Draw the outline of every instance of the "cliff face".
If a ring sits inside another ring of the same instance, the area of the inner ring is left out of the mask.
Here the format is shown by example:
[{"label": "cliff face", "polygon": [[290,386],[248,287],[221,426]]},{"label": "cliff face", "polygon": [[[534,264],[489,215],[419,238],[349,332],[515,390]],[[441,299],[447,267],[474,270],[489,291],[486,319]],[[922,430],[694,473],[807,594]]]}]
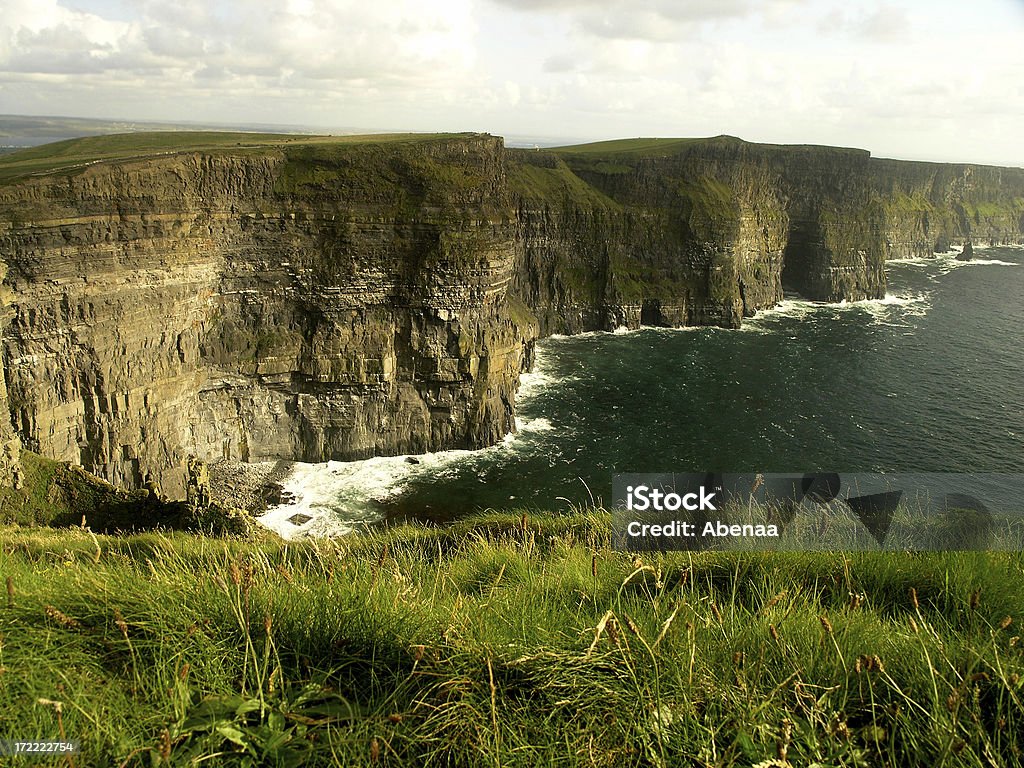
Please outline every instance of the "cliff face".
[{"label": "cliff face", "polygon": [[543,330],[609,329],[617,326],[710,324],[736,328],[744,317],[777,303],[788,289],[812,299],[831,301],[881,297],[885,289],[882,209],[868,177],[868,152],[824,147],[769,147],[721,137],[705,141],[648,143],[637,151],[597,152],[587,147],[551,153],[517,152],[510,179],[519,200],[521,232],[520,266],[516,271],[516,288],[538,312]]},{"label": "cliff face", "polygon": [[487,137],[382,147],[378,145],[311,147],[241,156],[189,154],[91,167],[67,177],[48,176],[0,189],[0,241],[13,299],[2,341],[10,419],[26,446],[52,457],[73,462],[120,485],[140,486],[149,474],[171,495],[181,495],[185,456],[252,460],[277,456],[309,461],[489,445],[513,428],[513,397],[537,332],[529,314],[507,295],[514,256],[501,141]]},{"label": "cliff face", "polygon": [[610,329],[620,325],[719,325],[737,328],[743,316],[776,303],[782,296],[780,277],[787,215],[774,179],[765,168],[756,164],[720,162],[718,157],[675,155],[663,157],[616,158],[614,162],[571,153],[555,155],[520,153],[509,176],[519,200],[521,232],[520,266],[516,271],[516,288],[536,310],[544,330],[570,332],[582,329]]},{"label": "cliff face", "polygon": [[888,258],[929,256],[936,251],[948,251],[951,245],[960,245],[968,241],[987,245],[1018,244],[1024,239],[1024,169],[871,159],[870,174],[874,191],[884,203],[886,250]]},{"label": "cliff face", "polygon": [[[22,484],[22,470],[20,459],[22,446],[21,441],[9,418],[6,418],[8,412],[7,369],[5,356],[0,355],[0,486],[18,489]],[[14,315],[11,305],[12,294],[6,285],[0,285],[0,342],[3,339],[7,326]],[[6,276],[6,263],[0,259],[0,278]]]},{"label": "cliff face", "polygon": [[753,145],[729,138],[627,142],[542,152],[508,151],[490,135],[360,141],[279,141],[272,145],[183,152],[82,164],[0,185],[0,268],[7,270],[0,302],[3,377],[0,400],[0,484],[17,483],[20,445],[77,464],[124,487],[155,481],[171,496],[182,495],[186,458],[327,460],[489,445],[514,428],[514,397],[537,335],[641,325],[740,325],[742,318],[777,303],[787,289],[820,301],[884,296],[884,258],[925,253],[951,241],[1024,241],[1024,170],[879,161],[859,150]]}]

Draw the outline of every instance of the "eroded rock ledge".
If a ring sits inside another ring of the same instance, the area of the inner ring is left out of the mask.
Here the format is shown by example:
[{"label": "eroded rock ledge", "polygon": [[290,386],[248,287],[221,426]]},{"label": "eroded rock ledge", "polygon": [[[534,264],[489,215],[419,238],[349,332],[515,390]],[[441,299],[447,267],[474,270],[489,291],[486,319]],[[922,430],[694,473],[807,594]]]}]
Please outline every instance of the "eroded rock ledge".
[{"label": "eroded rock ledge", "polygon": [[318,461],[491,445],[514,427],[514,396],[538,335],[627,326],[709,324],[730,326],[781,299],[784,288],[821,301],[884,296],[886,257],[929,253],[944,242],[1021,242],[1024,237],[1024,171],[876,160],[860,150],[752,145],[728,137],[539,152],[506,150],[500,137],[461,135],[383,142],[305,143],[105,161],[0,185],[0,256],[4,277],[0,414],[0,482],[16,483],[18,446],[77,464],[123,487],[156,482],[171,496],[183,493],[185,458]]}]

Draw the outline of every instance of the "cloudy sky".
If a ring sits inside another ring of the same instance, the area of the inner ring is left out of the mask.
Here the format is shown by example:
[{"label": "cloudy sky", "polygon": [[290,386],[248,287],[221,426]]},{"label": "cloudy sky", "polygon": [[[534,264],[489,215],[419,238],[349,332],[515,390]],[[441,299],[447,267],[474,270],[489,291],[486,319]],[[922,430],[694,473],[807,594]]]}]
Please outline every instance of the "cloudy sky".
[{"label": "cloudy sky", "polygon": [[727,133],[754,141],[862,146],[879,156],[1024,165],[1024,0],[869,0],[857,3],[821,0],[263,0],[2,0],[0,19],[0,113],[180,121],[281,123],[373,129],[484,131],[508,136],[589,139],[640,136],[700,136]]}]

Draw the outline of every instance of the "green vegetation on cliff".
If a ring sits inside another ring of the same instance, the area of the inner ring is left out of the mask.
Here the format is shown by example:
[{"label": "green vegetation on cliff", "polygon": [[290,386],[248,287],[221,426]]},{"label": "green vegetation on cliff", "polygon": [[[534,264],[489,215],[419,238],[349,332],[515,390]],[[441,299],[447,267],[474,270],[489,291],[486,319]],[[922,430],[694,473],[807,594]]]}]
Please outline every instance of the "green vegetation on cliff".
[{"label": "green vegetation on cliff", "polygon": [[428,192],[431,188],[463,190],[478,187],[488,180],[480,170],[436,160],[423,150],[430,142],[470,137],[470,135],[394,135],[385,137],[385,141],[377,141],[375,136],[349,137],[309,143],[298,142],[283,149],[287,160],[275,188],[281,193],[320,192],[335,189],[373,199],[374,190],[378,194],[388,187],[394,187],[404,193],[414,196]]},{"label": "green vegetation on cliff", "polygon": [[587,512],[537,521],[516,516],[482,516],[443,529],[407,527],[340,540],[292,544],[149,534],[113,539],[73,530],[0,530],[7,595],[0,606],[0,739],[80,738],[84,748],[72,765],[234,765],[586,766],[795,765],[882,766],[1018,764],[1024,747],[1024,650],[1016,633],[1024,611],[1020,590],[1024,561],[1021,553],[873,554],[679,553],[638,557],[610,550],[607,516]]},{"label": "green vegetation on cliff", "polygon": [[620,210],[621,206],[575,174],[563,161],[554,155],[523,150],[511,150],[511,158],[516,162],[510,163],[507,176],[511,190],[527,203],[534,205],[559,205],[568,209],[590,207],[615,211]]},{"label": "green vegetation on cliff", "polygon": [[681,199],[685,201],[690,214],[690,226],[698,231],[704,227],[728,228],[735,225],[739,212],[739,208],[734,190],[727,184],[720,180],[706,176],[700,176],[695,179],[681,181],[678,192]]},{"label": "green vegetation on cliff", "polygon": [[725,135],[711,138],[641,138],[610,140],[558,147],[550,150],[565,155],[613,155],[637,157],[652,156],[661,156],[673,154],[696,145],[708,145],[743,144],[742,140]]},{"label": "green vegetation on cliff", "polygon": [[56,173],[69,173],[100,161],[129,160],[188,151],[205,151],[235,148],[277,145],[295,141],[299,138],[287,135],[217,132],[153,132],[109,135],[66,140],[18,151],[0,158],[0,184],[26,176]]},{"label": "green vegetation on cliff", "polygon": [[106,135],[67,140],[13,152],[0,157],[0,185],[27,176],[74,172],[97,162],[132,160],[186,152],[243,154],[270,149],[378,144],[411,143],[470,136],[474,134],[377,134],[342,136],[319,136],[203,131],[166,131]]},{"label": "green vegetation on cliff", "polygon": [[114,486],[74,465],[49,459],[24,449],[20,457],[20,480],[18,488],[0,486],[0,524],[26,527],[45,526],[85,526],[96,531],[130,531],[160,528],[242,533],[251,531],[253,523],[237,511],[226,510],[213,505],[207,509],[197,511],[181,501],[171,501],[155,496],[149,489],[125,490]]},{"label": "green vegetation on cliff", "polygon": [[21,488],[0,487],[0,524],[35,525],[77,525],[84,519],[98,530],[108,527],[131,527],[131,520],[139,521],[146,520],[148,525],[158,525],[160,516],[159,503],[150,508],[149,493],[144,491],[124,491],[69,464],[51,460],[29,451],[21,451]]}]

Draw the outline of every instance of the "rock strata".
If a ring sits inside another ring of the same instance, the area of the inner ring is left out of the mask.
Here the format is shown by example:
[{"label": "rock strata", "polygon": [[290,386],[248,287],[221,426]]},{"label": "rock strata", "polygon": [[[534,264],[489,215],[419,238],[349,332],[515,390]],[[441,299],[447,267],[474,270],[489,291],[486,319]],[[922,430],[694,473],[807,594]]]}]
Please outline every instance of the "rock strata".
[{"label": "rock strata", "polygon": [[68,175],[47,175],[0,187],[0,252],[5,266],[8,303],[3,349],[7,438],[54,458],[73,462],[123,487],[141,487],[150,478],[172,499],[185,496],[188,457],[253,461],[283,458],[312,461],[490,445],[514,428],[513,405],[520,372],[529,365],[537,326],[529,310],[507,292],[515,255],[511,206],[504,180],[504,149],[500,138],[467,136],[425,141],[314,146],[244,153],[184,153],[87,166]]}]

